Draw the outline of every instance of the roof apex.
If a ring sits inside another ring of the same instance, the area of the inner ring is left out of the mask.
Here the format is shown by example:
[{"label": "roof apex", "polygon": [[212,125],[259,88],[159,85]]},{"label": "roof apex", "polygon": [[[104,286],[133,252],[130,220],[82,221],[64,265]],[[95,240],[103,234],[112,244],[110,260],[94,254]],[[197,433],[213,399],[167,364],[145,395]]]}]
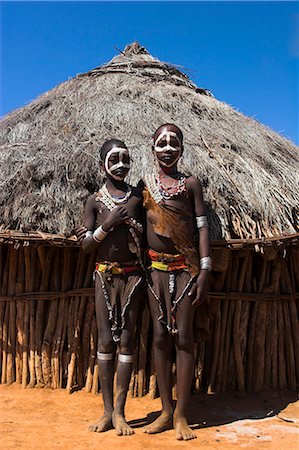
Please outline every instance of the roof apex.
[{"label": "roof apex", "polygon": [[129,57],[133,55],[144,54],[150,55],[149,54],[149,53],[145,47],[141,46],[139,42],[137,41],[135,41],[130,44],[126,45],[126,46],[123,52],[120,53],[122,53],[126,56]]}]

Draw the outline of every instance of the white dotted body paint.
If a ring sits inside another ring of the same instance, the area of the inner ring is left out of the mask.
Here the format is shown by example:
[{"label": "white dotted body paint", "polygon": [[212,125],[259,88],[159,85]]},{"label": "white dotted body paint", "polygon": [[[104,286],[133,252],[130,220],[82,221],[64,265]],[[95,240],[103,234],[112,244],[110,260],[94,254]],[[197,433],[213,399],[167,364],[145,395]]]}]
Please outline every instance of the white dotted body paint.
[{"label": "white dotted body paint", "polygon": [[[105,159],[105,163],[104,163],[106,171],[110,176],[116,180],[123,180],[123,177],[113,174],[113,171],[123,167],[123,168],[130,169],[130,164],[128,163],[123,163],[123,159],[124,155],[128,155],[128,151],[126,148],[118,147],[113,147],[112,149],[107,152]],[[119,158],[119,162],[115,164],[113,164],[109,169],[109,159],[113,154],[118,154]]]}]

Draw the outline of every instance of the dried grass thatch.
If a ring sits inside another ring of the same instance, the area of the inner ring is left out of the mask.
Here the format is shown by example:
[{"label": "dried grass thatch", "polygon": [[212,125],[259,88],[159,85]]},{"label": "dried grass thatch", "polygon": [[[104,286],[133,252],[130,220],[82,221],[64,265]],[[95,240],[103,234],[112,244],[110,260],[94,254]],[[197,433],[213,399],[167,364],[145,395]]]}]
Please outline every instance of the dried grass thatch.
[{"label": "dried grass thatch", "polygon": [[82,223],[83,204],[88,194],[97,190],[102,177],[98,174],[99,147],[105,139],[116,137],[125,141],[131,151],[134,162],[129,181],[134,183],[155,164],[150,150],[152,132],[162,123],[173,121],[182,128],[185,136],[185,152],[181,167],[202,179],[211,223],[212,238],[258,238],[298,232],[298,147],[291,142],[252,119],[244,116],[226,104],[218,101],[208,91],[196,87],[189,78],[175,67],[153,58],[144,48],[135,42],[109,63],[61,84],[28,105],[7,115],[0,123],[0,171],[1,175],[0,214],[2,227],[19,230],[39,230],[52,233],[71,234],[74,225]]}]

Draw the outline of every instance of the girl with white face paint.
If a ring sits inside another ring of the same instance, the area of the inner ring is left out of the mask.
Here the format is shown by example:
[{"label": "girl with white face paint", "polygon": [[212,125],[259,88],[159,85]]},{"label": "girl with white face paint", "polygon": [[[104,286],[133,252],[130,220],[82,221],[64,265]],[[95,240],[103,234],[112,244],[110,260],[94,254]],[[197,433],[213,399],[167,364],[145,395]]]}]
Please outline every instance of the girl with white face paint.
[{"label": "girl with white face paint", "polygon": [[[165,124],[158,128],[153,137],[153,153],[159,165],[158,173],[148,174],[144,177],[144,205],[146,209],[147,239],[149,247],[148,254],[150,262],[150,282],[148,286],[149,303],[153,322],[153,339],[155,367],[162,406],[162,413],[155,421],[144,428],[144,433],[153,434],[174,427],[177,440],[188,440],[196,438],[196,434],[189,426],[186,418],[191,386],[194,370],[194,356],[193,323],[195,306],[204,302],[207,289],[208,274],[211,269],[211,259],[209,255],[208,224],[205,216],[201,186],[199,180],[192,176],[188,177],[177,170],[177,163],[183,152],[183,135],[180,129],[172,124]],[[173,408],[171,382],[172,362],[172,349],[174,345],[176,352],[177,400],[175,411]],[[200,311],[202,319],[205,311]],[[200,245],[195,245],[196,238]]]},{"label": "girl with white face paint", "polygon": [[[134,345],[135,340],[134,335],[143,282],[143,274],[140,263],[140,246],[142,229],[141,216],[142,195],[140,190],[125,183],[125,178],[130,168],[130,159],[128,150],[123,142],[115,139],[105,142],[101,149],[101,168],[106,172],[106,181],[97,193],[89,197],[86,204],[85,215],[85,227],[76,231],[79,239],[83,237],[82,246],[84,251],[88,253],[95,250],[96,254],[95,281],[95,302],[98,333],[98,343],[97,354],[100,382],[104,403],[104,413],[97,423],[91,426],[89,431],[102,432],[114,427],[117,435],[130,435],[135,433],[125,420],[124,408],[133,365]],[[115,360],[117,360],[117,375],[116,398],[114,403],[113,386]]]},{"label": "girl with white face paint", "polygon": [[181,140],[177,133],[166,128],[160,132],[155,140],[154,145],[154,149],[155,153],[160,165],[161,165],[167,168],[173,167],[178,161],[182,154],[183,148]]},{"label": "girl with white face paint", "polygon": [[127,148],[121,147],[113,146],[106,154],[104,161],[104,166],[107,174],[115,180],[119,181],[123,181],[128,172],[130,168],[130,161],[129,154]]}]

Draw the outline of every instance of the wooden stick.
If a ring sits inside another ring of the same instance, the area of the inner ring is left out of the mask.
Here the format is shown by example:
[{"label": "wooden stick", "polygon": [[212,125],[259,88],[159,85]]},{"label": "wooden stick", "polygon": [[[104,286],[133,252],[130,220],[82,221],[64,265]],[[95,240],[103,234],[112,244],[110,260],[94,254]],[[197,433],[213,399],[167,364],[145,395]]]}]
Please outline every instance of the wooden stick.
[{"label": "wooden stick", "polygon": [[260,261],[261,262],[260,275],[258,283],[257,291],[259,292],[263,292],[266,276],[267,266],[267,262],[265,259],[261,258]]},{"label": "wooden stick", "polygon": [[7,302],[5,306],[5,311],[3,325],[2,337],[3,341],[2,358],[2,366],[1,383],[3,384],[7,382],[7,361],[8,341],[9,323],[9,319],[10,311],[9,313],[10,307],[10,302]]},{"label": "wooden stick", "polygon": [[29,324],[30,316],[30,306],[29,302],[25,302],[24,315],[24,338],[23,342],[22,363],[22,388],[26,388],[27,387],[28,377],[28,352],[29,338],[30,328]]},{"label": "wooden stick", "polygon": [[264,301],[258,304],[258,308],[256,320],[255,335],[254,350],[254,354],[255,364],[253,364],[253,378],[252,382],[253,386],[253,391],[258,392],[262,389],[264,381],[265,354],[265,344],[266,322],[267,305]]},{"label": "wooden stick", "polygon": [[253,367],[254,353],[254,344],[255,334],[256,320],[259,306],[257,302],[256,302],[253,307],[252,315],[251,315],[249,323],[248,336],[248,341],[247,362],[247,388],[248,392],[252,392]]},{"label": "wooden stick", "polygon": [[232,324],[234,315],[235,307],[235,303],[234,301],[230,301],[228,309],[228,316],[226,330],[225,339],[225,343],[223,359],[223,374],[221,388],[221,392],[225,392],[226,391],[228,372],[228,366],[230,350],[230,346],[232,329]]},{"label": "wooden stick", "polygon": [[9,324],[8,333],[7,356],[7,384],[12,384],[15,380],[15,366],[14,362],[15,348],[16,333],[15,328],[16,306],[16,302],[11,300],[9,311]]},{"label": "wooden stick", "polygon": [[4,338],[3,333],[4,322],[5,312],[5,302],[0,302],[0,379],[1,381],[2,371],[2,364],[3,352],[3,342]]},{"label": "wooden stick", "polygon": [[7,251],[4,269],[3,274],[3,279],[2,283],[1,290],[2,295],[6,295],[8,292],[8,282],[9,272],[10,258],[13,250],[11,245],[9,245],[7,249]]},{"label": "wooden stick", "polygon": [[208,389],[208,393],[211,393],[215,391],[215,379],[216,373],[219,354],[220,341],[221,333],[221,306],[220,302],[217,302],[216,306],[215,317],[215,329],[214,334],[213,351],[213,355],[211,368],[210,373],[210,379]]},{"label": "wooden stick", "polygon": [[248,269],[249,256],[249,252],[247,252],[245,257],[243,259],[238,275],[236,290],[238,292],[242,292],[245,279],[246,273]]},{"label": "wooden stick", "polygon": [[49,306],[48,319],[46,327],[44,334],[41,353],[42,361],[42,370],[44,382],[46,386],[50,387],[52,383],[51,364],[51,351],[52,341],[55,331],[57,315],[58,308],[58,304],[59,300],[52,300]]},{"label": "wooden stick", "polygon": [[[74,331],[73,333],[74,327],[74,302],[73,298],[70,298],[68,307],[67,322],[67,336],[68,352],[67,361],[68,363],[66,372],[67,374],[67,380],[68,378],[68,371],[72,353],[73,343]],[[87,353],[86,358],[88,358],[89,352],[89,348]]]},{"label": "wooden stick", "polygon": [[278,356],[279,378],[279,387],[280,389],[284,389],[287,387],[286,374],[285,355],[284,357],[285,352],[284,337],[283,310],[282,303],[280,300],[277,305],[278,328]]},{"label": "wooden stick", "polygon": [[292,391],[296,391],[296,372],[295,363],[294,350],[292,332],[291,327],[291,323],[289,313],[289,308],[287,302],[283,302],[282,307],[283,305],[283,312],[285,328],[285,344],[287,359],[288,386]]},{"label": "wooden stick", "polygon": [[152,347],[151,353],[150,368],[150,373],[149,392],[149,396],[152,400],[153,399],[156,397],[157,389],[157,381],[154,364],[154,354],[153,345]]},{"label": "wooden stick", "polygon": [[96,356],[97,341],[96,343],[97,326],[95,316],[93,316],[91,324],[90,343],[90,349],[89,362],[86,380],[85,388],[86,392],[91,392],[93,383],[93,375]]},{"label": "wooden stick", "polygon": [[86,308],[85,318],[84,320],[82,334],[82,356],[83,362],[82,360],[83,368],[83,373],[87,372],[88,364],[88,357],[90,349],[90,328],[92,317],[94,313],[95,305],[94,300],[91,296],[90,298],[89,296],[88,301]]},{"label": "wooden stick", "polygon": [[[241,355],[243,363],[243,368],[245,359],[246,361],[247,351],[248,328],[248,327],[251,303],[243,300],[242,305],[242,309],[240,323],[240,347]],[[245,381],[245,367],[244,369],[244,383]]]},{"label": "wooden stick", "polygon": [[97,360],[96,360],[94,368],[93,380],[92,387],[92,392],[93,394],[97,394],[99,391],[99,368]]},{"label": "wooden stick", "polygon": [[230,301],[225,299],[222,303],[221,322],[221,331],[220,344],[218,362],[216,380],[215,387],[215,391],[218,392],[221,390],[222,381],[223,373],[223,362],[224,356],[225,340],[227,321],[228,313],[228,309]]},{"label": "wooden stick", "polygon": [[23,336],[24,318],[24,309],[25,305],[23,302],[17,301],[16,304],[16,350],[15,355],[16,377],[16,382],[20,384],[22,383],[22,369],[23,361],[22,354],[24,342]]},{"label": "wooden stick", "polygon": [[238,252],[234,252],[233,259],[233,266],[231,283],[230,287],[230,291],[235,292],[237,291],[237,281],[238,273],[239,269],[240,259]]},{"label": "wooden stick", "polygon": [[73,340],[72,344],[71,357],[68,368],[68,375],[67,386],[66,388],[69,393],[71,392],[74,378],[76,361],[79,336],[78,315],[80,300],[77,296],[73,299],[74,305],[73,309],[74,313],[74,323],[73,334],[74,332]]},{"label": "wooden stick", "polygon": [[244,293],[245,292],[251,292],[252,290],[252,276],[253,258],[253,251],[249,250],[247,265],[247,270],[246,270],[243,288]]},{"label": "wooden stick", "polygon": [[245,385],[244,372],[243,361],[240,344],[241,342],[241,331],[240,326],[242,306],[242,300],[236,302],[234,321],[233,332],[233,343],[236,369],[238,388],[239,392],[245,392]]},{"label": "wooden stick", "polygon": [[60,382],[59,376],[60,376],[60,358],[61,345],[64,338],[63,336],[64,324],[66,314],[67,306],[67,300],[63,298],[59,301],[57,318],[56,327],[54,335],[51,356],[52,385],[52,388],[59,388]]},{"label": "wooden stick", "polygon": [[271,353],[272,357],[271,362],[272,372],[271,381],[271,385],[273,389],[277,389],[278,387],[278,330],[277,307],[277,303],[278,302],[274,301],[272,311],[272,328],[271,326],[272,331],[271,340]]},{"label": "wooden stick", "polygon": [[271,386],[271,371],[272,357],[273,359],[272,353],[273,349],[272,340],[272,329],[274,324],[273,323],[273,312],[274,304],[270,303],[266,305],[267,312],[266,310],[266,323],[265,346],[265,358],[264,381],[264,387],[270,388]]},{"label": "wooden stick", "polygon": [[29,363],[29,370],[30,376],[29,387],[32,388],[34,387],[36,382],[35,371],[35,331],[36,303],[34,300],[30,301],[30,321],[29,328],[30,326],[29,348],[29,356],[30,354]]},{"label": "wooden stick", "polygon": [[25,292],[29,292],[32,290],[30,284],[30,279],[31,281],[30,275],[31,265],[30,261],[31,253],[31,249],[28,245],[27,247],[24,247],[24,256],[25,274]]}]

